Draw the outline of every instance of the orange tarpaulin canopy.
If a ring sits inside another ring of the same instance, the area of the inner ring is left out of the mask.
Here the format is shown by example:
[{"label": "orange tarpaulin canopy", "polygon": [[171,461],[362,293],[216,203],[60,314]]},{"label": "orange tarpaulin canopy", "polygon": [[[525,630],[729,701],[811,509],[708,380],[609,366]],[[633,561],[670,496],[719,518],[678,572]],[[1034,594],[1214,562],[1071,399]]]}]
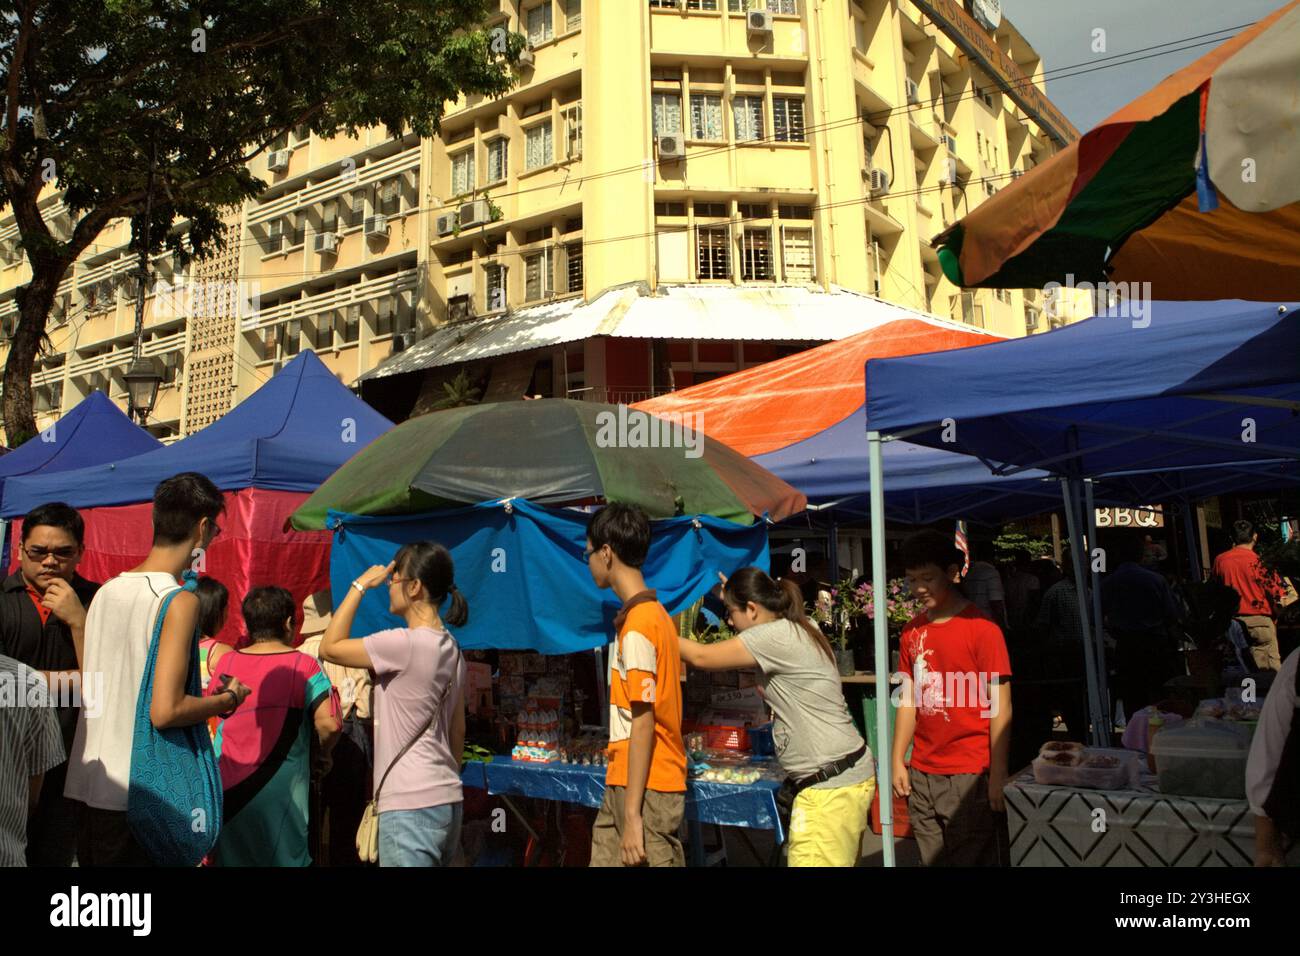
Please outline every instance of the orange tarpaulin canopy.
[{"label": "orange tarpaulin canopy", "polygon": [[926,353],[1002,341],[1000,337],[921,317],[890,321],[865,332],[637,404],[635,408],[655,414],[703,414],[700,425],[705,434],[750,457],[778,450],[816,434],[848,417],[865,404],[864,364],[867,359]]}]

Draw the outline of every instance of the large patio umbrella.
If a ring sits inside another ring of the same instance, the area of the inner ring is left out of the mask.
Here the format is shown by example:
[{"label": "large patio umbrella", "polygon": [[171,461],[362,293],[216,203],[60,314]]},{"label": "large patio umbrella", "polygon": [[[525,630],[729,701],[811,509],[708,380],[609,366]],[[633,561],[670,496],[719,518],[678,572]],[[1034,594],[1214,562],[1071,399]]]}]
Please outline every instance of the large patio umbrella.
[{"label": "large patio umbrella", "polygon": [[766,512],[776,522],[806,507],[805,495],[732,449],[694,430],[692,420],[682,424],[618,406],[560,398],[472,406],[419,416],[382,435],[341,467],[291,516],[292,525],[301,530],[324,528],[329,509],[354,515],[411,514],[515,497],[550,506],[616,501],[639,504],[653,518],[705,514],[747,525]]},{"label": "large patio umbrella", "polygon": [[1295,0],[1170,77],[977,208],[936,238],[941,264],[948,279],[963,287],[1026,288],[1066,282],[1150,282],[1152,299],[1291,299],[1300,285],[1300,0]]}]

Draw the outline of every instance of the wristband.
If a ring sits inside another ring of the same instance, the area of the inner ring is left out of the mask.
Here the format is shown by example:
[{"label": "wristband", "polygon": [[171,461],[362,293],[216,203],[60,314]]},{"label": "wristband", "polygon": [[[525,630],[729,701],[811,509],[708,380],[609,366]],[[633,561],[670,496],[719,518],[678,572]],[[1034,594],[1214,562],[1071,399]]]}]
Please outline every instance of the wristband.
[{"label": "wristband", "polygon": [[232,690],[227,689],[222,692],[224,694],[228,694],[232,697],[233,703],[231,708],[220,715],[223,719],[233,714],[239,705],[239,699],[237,694]]},{"label": "wristband", "polygon": [[366,589],[358,580],[354,580],[350,586],[355,589],[363,596],[365,595]]}]

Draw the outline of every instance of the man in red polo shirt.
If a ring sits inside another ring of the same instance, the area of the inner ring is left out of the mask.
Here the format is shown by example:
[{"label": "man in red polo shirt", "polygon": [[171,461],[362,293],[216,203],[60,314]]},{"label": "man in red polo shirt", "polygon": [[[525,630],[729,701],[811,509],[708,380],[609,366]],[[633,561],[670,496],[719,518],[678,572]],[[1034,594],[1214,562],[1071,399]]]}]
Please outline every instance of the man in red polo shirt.
[{"label": "man in red polo shirt", "polygon": [[1228,586],[1236,590],[1241,600],[1237,616],[1246,631],[1255,665],[1260,669],[1278,671],[1281,663],[1275,621],[1275,605],[1280,596],[1279,589],[1273,577],[1262,565],[1255,551],[1258,535],[1249,521],[1239,520],[1233,524],[1234,547],[1217,556],[1213,565],[1213,575]]}]

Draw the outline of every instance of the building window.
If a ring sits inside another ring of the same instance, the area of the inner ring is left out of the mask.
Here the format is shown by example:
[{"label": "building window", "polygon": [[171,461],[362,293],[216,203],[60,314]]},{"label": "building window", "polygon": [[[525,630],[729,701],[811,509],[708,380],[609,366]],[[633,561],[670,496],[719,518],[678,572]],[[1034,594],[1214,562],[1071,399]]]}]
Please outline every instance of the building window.
[{"label": "building window", "polygon": [[553,282],[549,249],[544,251],[525,257],[525,301],[534,301],[542,299],[552,294],[553,290]]},{"label": "building window", "polygon": [[494,263],[485,266],[485,312],[490,313],[502,311],[506,308],[506,267],[501,264]]},{"label": "building window", "polygon": [[771,251],[771,231],[769,227],[755,227],[747,225],[742,233],[741,240],[742,261],[741,266],[741,278],[746,281],[767,281],[774,277]]},{"label": "building window", "polygon": [[952,297],[951,301],[954,318],[965,323],[978,328],[985,328],[983,303],[976,303],[974,293],[965,292]]},{"label": "building window", "polygon": [[552,14],[552,8],[550,0],[528,10],[526,14],[527,31],[529,43],[535,46],[553,38]]},{"label": "building window", "polygon": [[448,299],[448,321],[465,321],[473,316],[471,296],[466,294],[452,297]]},{"label": "building window", "polygon": [[781,204],[779,207],[780,217],[784,220],[813,220],[813,208],[807,205]]},{"label": "building window", "polygon": [[1036,330],[1039,326],[1040,320],[1040,313],[1038,309],[1027,307],[1025,310],[1025,319],[1026,331],[1029,332]]},{"label": "building window", "polygon": [[392,178],[385,181],[378,187],[379,191],[376,212],[387,217],[396,217],[400,212],[401,197],[400,192],[400,179]]},{"label": "building window", "polygon": [[582,154],[583,120],[582,103],[576,103],[561,109],[561,120],[563,125],[565,149],[565,159],[572,160],[580,158]]},{"label": "building window", "polygon": [[649,0],[649,4],[650,8],[669,9],[678,9],[680,5],[679,0]]},{"label": "building window", "polygon": [[775,139],[779,142],[805,142],[804,115],[804,103],[802,97],[775,97],[773,101]]},{"label": "building window", "polygon": [[653,125],[655,137],[682,132],[681,99],[678,94],[668,93],[654,93],[652,97]]},{"label": "building window", "polygon": [[376,309],[375,336],[390,335],[394,330],[395,297],[387,297],[377,302]]},{"label": "building window", "polygon": [[698,227],[697,232],[698,260],[698,278],[702,280],[713,279],[729,279],[731,275],[730,256],[731,249],[730,230],[728,226]]},{"label": "building window", "polygon": [[693,10],[710,11],[718,11],[718,0],[687,0],[687,9]]},{"label": "building window", "polygon": [[316,321],[312,344],[316,350],[326,350],[332,348],[333,344],[335,317],[331,312],[318,317]]},{"label": "building window", "polygon": [[341,199],[343,206],[343,214],[345,226],[350,227],[360,226],[363,222],[366,214],[366,189],[358,189],[344,195]]},{"label": "building window", "polygon": [[472,192],[476,187],[474,150],[471,148],[455,155],[451,160],[451,194],[455,196],[463,195]]},{"label": "building window", "polygon": [[487,145],[488,182],[493,183],[504,181],[508,175],[508,154],[509,140],[503,136],[490,141]]},{"label": "building window", "polygon": [[358,342],[360,327],[360,305],[351,305],[344,312],[344,319],[342,325],[342,343],[347,344]]},{"label": "building window", "polygon": [[758,141],[764,138],[763,105],[763,96],[738,96],[733,99],[733,109],[736,141],[741,142]]},{"label": "building window", "polygon": [[284,324],[281,328],[281,357],[292,357],[299,353],[301,345],[301,321],[293,320]]},{"label": "building window", "polygon": [[531,170],[550,165],[553,161],[553,130],[552,123],[548,121],[529,128],[526,132],[526,144],[525,169]]},{"label": "building window", "polygon": [[571,293],[579,293],[583,291],[584,278],[583,273],[583,247],[581,242],[569,243],[565,246],[566,264],[565,270],[566,274],[566,292]]},{"label": "building window", "polygon": [[799,9],[798,0],[766,0],[766,9],[774,14],[795,15],[799,15]]},{"label": "building window", "polygon": [[816,281],[813,236],[811,228],[793,227],[781,226],[784,277],[787,282],[812,283]]},{"label": "building window", "polygon": [[580,28],[582,24],[582,0],[565,0],[566,31],[574,31]]},{"label": "building window", "polygon": [[691,137],[697,140],[720,141],[725,139],[721,96],[717,94],[692,94],[690,98],[691,106]]}]

